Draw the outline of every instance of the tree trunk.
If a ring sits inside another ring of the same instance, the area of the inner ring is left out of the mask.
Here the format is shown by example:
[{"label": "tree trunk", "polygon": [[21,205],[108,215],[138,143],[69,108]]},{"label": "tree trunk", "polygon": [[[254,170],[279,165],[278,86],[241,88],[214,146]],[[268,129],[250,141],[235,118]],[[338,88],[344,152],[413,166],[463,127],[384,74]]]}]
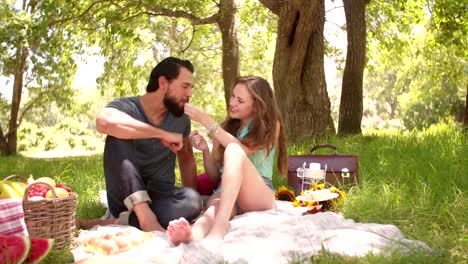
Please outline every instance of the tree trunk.
[{"label": "tree trunk", "polygon": [[6,137],[4,136],[2,128],[0,126],[0,155],[7,155],[7,149],[8,143],[7,145]]},{"label": "tree trunk", "polygon": [[18,63],[16,71],[15,69],[14,77],[13,90],[11,107],[9,125],[8,130],[5,136],[6,148],[1,150],[1,155],[9,155],[16,154],[17,150],[17,137],[18,121],[19,109],[21,101],[23,85],[23,78],[26,65],[26,61],[28,52],[27,48],[22,47],[18,49],[16,56]]},{"label": "tree trunk", "polygon": [[468,129],[468,83],[467,85],[466,96],[465,105],[464,122],[463,122],[465,129]]},{"label": "tree trunk", "polygon": [[224,0],[220,2],[218,24],[222,37],[222,71],[224,87],[224,91],[226,106],[228,109],[229,105],[229,98],[235,82],[240,75],[239,48],[238,38],[237,36],[238,28],[236,0]]},{"label": "tree trunk", "polygon": [[16,54],[16,59],[17,63],[14,75],[13,92],[12,97],[10,117],[8,130],[4,137],[3,143],[7,142],[6,143],[6,147],[4,144],[0,144],[0,151],[2,155],[9,155],[16,154],[17,150],[17,139],[18,119],[22,93],[23,85],[23,80],[27,57],[28,57],[28,49],[19,44]]},{"label": "tree trunk", "polygon": [[363,111],[363,73],[365,64],[366,38],[365,10],[366,0],[343,0],[345,14],[346,18],[347,38],[348,43],[347,48],[347,54],[342,84],[342,91],[340,103],[338,133],[339,135],[354,134],[361,134],[361,123]]},{"label": "tree trunk", "polygon": [[[221,0],[216,4],[219,8],[217,13],[208,17],[200,18],[195,16],[189,12],[165,8],[157,5],[149,4],[145,5],[146,9],[155,15],[162,15],[170,17],[175,17],[188,19],[194,25],[212,24],[215,23],[218,25],[222,38],[222,70],[225,98],[226,106],[228,106],[230,94],[236,80],[240,76],[239,44],[237,34],[238,29],[237,6],[237,0]],[[142,3],[138,2],[138,6]]]},{"label": "tree trunk", "polygon": [[[286,1],[270,10],[277,10],[279,18],[278,23],[277,39],[273,69],[273,82],[280,109],[283,116],[286,129],[289,138],[294,139],[310,136],[320,136],[330,132],[335,132],[333,121],[331,117],[330,102],[326,88],[324,68],[324,40],[323,33],[325,18],[325,9],[324,0],[315,1]],[[261,1],[265,6],[268,1]],[[273,0],[272,5],[278,5]]]}]

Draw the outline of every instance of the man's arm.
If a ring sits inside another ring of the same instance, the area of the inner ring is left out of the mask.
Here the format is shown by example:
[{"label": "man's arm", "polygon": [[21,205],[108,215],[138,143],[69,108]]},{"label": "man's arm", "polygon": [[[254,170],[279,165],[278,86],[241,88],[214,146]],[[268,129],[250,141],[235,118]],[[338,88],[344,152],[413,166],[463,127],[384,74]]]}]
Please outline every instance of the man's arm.
[{"label": "man's arm", "polygon": [[[99,112],[96,117],[96,127],[98,132],[123,139],[160,138],[163,144],[174,152],[177,152],[182,146],[182,135],[165,131],[157,128],[135,119],[129,115],[115,108],[106,107]],[[160,224],[156,216],[151,209],[147,201],[136,201],[131,209],[134,211],[139,221],[140,228],[145,231],[151,231],[155,230],[164,231],[164,229]]]},{"label": "man's arm", "polygon": [[196,169],[196,164],[194,156],[193,151],[192,145],[189,137],[183,137],[183,143],[184,147],[177,152],[178,163],[181,175],[182,185],[185,187],[189,187],[196,190],[197,186]]},{"label": "man's arm", "polygon": [[119,138],[124,139],[133,139],[156,138],[163,138],[168,132],[145,123],[135,119],[129,115],[117,109],[109,107],[106,107],[99,111],[96,117],[96,127],[98,132],[109,135]]},{"label": "man's arm", "polygon": [[174,152],[178,151],[182,146],[182,135],[176,133],[168,132],[145,123],[135,119],[129,115],[117,109],[109,107],[106,107],[99,111],[96,117],[96,128],[98,132],[116,137],[122,139],[136,139],[159,138],[165,146],[169,148]]}]

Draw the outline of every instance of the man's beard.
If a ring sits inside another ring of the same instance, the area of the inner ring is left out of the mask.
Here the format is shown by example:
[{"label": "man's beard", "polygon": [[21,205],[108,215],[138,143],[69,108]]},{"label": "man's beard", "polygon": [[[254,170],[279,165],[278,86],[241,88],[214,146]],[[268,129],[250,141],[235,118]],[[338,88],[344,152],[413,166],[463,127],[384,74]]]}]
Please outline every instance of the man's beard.
[{"label": "man's beard", "polygon": [[[180,107],[175,98],[172,97],[168,95],[166,95],[163,100],[163,102],[168,111],[177,117],[181,117],[184,113],[184,107]],[[188,103],[188,100],[187,101]]]}]

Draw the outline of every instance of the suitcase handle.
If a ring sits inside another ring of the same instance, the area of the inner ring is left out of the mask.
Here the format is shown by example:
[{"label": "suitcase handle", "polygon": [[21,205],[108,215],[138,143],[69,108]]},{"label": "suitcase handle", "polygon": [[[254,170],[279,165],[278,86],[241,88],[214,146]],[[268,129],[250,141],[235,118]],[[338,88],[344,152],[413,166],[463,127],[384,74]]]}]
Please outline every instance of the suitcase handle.
[{"label": "suitcase handle", "polygon": [[320,149],[325,148],[329,148],[334,150],[334,154],[338,153],[337,152],[337,147],[335,145],[329,144],[318,144],[314,146],[310,149],[310,153],[312,153],[317,150]]}]

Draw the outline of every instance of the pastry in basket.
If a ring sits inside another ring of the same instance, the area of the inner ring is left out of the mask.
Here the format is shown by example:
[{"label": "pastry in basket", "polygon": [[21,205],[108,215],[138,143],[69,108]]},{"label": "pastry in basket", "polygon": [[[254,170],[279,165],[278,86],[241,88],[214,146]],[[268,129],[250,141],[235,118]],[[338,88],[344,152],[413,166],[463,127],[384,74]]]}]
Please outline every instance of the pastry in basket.
[{"label": "pastry in basket", "polygon": [[89,239],[85,241],[85,251],[92,253],[100,253],[106,255],[112,255],[127,251],[142,244],[149,238],[153,235],[150,233],[139,231],[123,231],[115,233],[103,235],[99,237],[94,237]]}]

